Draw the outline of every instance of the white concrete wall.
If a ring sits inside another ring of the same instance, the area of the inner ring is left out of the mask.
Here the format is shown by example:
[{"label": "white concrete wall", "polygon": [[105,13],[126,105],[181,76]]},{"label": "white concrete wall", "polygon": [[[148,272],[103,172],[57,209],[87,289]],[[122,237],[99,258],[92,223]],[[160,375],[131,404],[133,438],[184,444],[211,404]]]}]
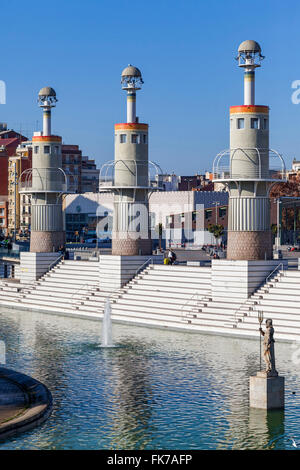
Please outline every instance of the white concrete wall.
[{"label": "white concrete wall", "polygon": [[121,288],[127,283],[136,275],[136,271],[145,263],[144,269],[147,265],[146,261],[152,258],[154,263],[163,263],[163,256],[159,255],[145,256],[126,256],[106,255],[102,255],[100,258],[100,266],[99,270],[100,276],[100,287],[101,291],[113,292],[113,291]]},{"label": "white concrete wall", "polygon": [[227,299],[229,302],[231,298],[240,299],[246,299],[263,284],[269,274],[282,262],[287,267],[287,260],[268,260],[246,261],[222,260],[212,260],[212,294],[213,300]]},{"label": "white concrete wall", "polygon": [[20,257],[20,266],[19,275],[21,283],[30,283],[38,279],[49,270],[50,265],[56,260],[60,257],[60,253],[41,253],[21,252]]}]

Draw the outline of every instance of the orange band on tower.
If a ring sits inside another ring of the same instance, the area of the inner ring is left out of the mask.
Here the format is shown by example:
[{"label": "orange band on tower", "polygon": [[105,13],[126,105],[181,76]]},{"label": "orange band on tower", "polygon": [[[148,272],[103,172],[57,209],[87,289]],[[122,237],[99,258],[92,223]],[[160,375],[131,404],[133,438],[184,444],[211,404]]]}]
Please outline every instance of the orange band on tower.
[{"label": "orange band on tower", "polygon": [[33,136],[32,139],[33,142],[62,142],[62,137],[58,136],[50,135],[52,136]]},{"label": "orange band on tower", "polygon": [[120,124],[115,124],[115,130],[148,130],[148,124],[136,123],[118,123]]},{"label": "orange band on tower", "polygon": [[242,105],[238,106],[231,106],[230,109],[230,114],[241,113],[258,113],[269,114],[269,108],[268,106],[256,105]]}]

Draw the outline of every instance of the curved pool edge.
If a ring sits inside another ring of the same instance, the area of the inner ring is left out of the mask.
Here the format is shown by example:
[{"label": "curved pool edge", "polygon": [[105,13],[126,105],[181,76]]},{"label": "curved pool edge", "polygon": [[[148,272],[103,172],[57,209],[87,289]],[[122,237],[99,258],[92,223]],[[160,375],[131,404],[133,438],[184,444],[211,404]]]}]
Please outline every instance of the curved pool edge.
[{"label": "curved pool edge", "polygon": [[0,424],[0,442],[8,438],[29,430],[44,423],[48,418],[52,412],[53,404],[52,395],[50,391],[44,384],[29,376],[13,370],[2,367],[0,367],[0,378],[2,377],[16,384],[24,393],[27,399],[26,407],[22,413],[12,418],[7,422]]}]

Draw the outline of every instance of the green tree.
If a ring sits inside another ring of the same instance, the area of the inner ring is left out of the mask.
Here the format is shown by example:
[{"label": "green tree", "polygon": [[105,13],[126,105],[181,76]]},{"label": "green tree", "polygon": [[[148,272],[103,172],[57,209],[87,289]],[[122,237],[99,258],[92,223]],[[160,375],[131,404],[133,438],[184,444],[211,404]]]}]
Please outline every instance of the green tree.
[{"label": "green tree", "polygon": [[213,234],[216,240],[217,240],[222,237],[222,236],[224,233],[224,229],[223,225],[219,224],[209,224],[208,227],[208,231]]},{"label": "green tree", "polygon": [[271,228],[272,234],[277,235],[277,224],[272,224]]}]

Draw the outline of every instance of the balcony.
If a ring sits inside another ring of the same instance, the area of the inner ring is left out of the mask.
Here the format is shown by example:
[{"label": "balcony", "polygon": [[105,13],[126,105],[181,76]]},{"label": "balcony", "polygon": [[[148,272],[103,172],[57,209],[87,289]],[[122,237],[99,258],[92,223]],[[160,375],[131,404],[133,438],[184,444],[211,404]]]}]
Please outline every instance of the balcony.
[{"label": "balcony", "polygon": [[31,194],[42,193],[58,193],[62,194],[68,192],[68,180],[65,172],[60,168],[31,168],[22,172],[22,173],[19,179],[19,193],[27,193]]},{"label": "balcony", "polygon": [[[157,186],[157,176],[163,173],[159,165],[151,161],[148,162],[135,160],[112,160],[101,166],[99,178],[99,191],[102,192],[109,191],[115,189],[117,190],[122,189],[139,189],[160,190],[164,188],[161,186]],[[118,176],[116,177],[116,172]]]},{"label": "balcony", "polygon": [[273,182],[280,181],[278,182],[286,181],[286,170],[284,161],[281,155],[277,152],[271,149],[244,148],[246,149],[237,148],[233,149],[228,149],[221,152],[215,157],[213,164],[213,181],[217,182],[240,181],[257,181],[261,180]]}]

